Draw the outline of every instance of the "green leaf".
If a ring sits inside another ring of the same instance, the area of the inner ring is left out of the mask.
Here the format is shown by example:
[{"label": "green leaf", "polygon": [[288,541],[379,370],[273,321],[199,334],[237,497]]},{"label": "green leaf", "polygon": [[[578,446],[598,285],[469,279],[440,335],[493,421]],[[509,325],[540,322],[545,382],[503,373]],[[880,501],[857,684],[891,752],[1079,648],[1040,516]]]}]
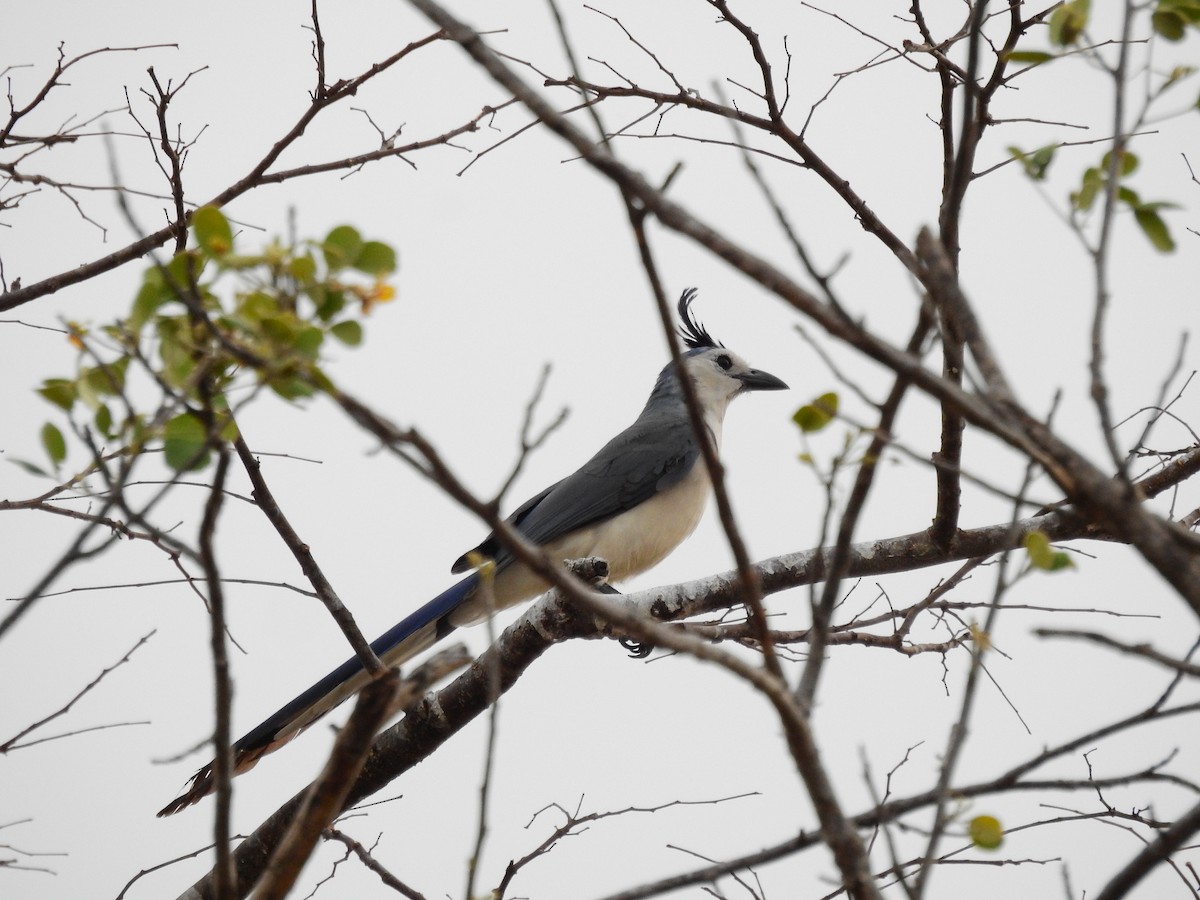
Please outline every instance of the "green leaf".
[{"label": "green leaf", "polygon": [[310,288],[307,292],[315,305],[319,317],[324,321],[328,321],[344,309],[346,301],[344,291],[333,289],[324,284],[318,284]]},{"label": "green leaf", "polygon": [[997,850],[1003,843],[1004,833],[1000,822],[994,816],[980,815],[971,819],[968,828],[968,834],[973,844],[981,849],[990,850]]},{"label": "green leaf", "polygon": [[76,383],[79,398],[89,407],[94,410],[100,406],[102,397],[117,395],[124,388],[125,372],[129,363],[129,357],[122,357],[106,365],[82,369]]},{"label": "green leaf", "polygon": [[243,271],[269,265],[267,258],[262,255],[247,255],[230,252],[221,258],[220,262],[223,269]]},{"label": "green leaf", "polygon": [[1138,194],[1130,188],[1122,186],[1117,188],[1117,196],[1118,200],[1127,204],[1132,208],[1136,210],[1143,205]]},{"label": "green leaf", "polygon": [[1033,177],[1038,180],[1043,180],[1057,148],[1055,145],[1048,145],[1036,150],[1030,159],[1033,170]]},{"label": "green leaf", "polygon": [[[1137,168],[1139,161],[1136,155],[1127,150],[1122,150],[1120,156],[1120,161],[1118,167],[1118,177],[1122,177],[1130,174]],[[1106,172],[1110,171],[1112,159],[1112,151],[1107,151],[1102,158],[1102,169]]]},{"label": "green leaf", "polygon": [[[224,425],[219,430],[218,434],[221,439],[228,442],[233,442],[239,437],[240,433],[235,420],[230,416],[225,417]],[[222,407],[227,411],[227,403],[217,402],[213,405]],[[219,400],[223,400],[223,398],[214,398],[215,401]]]},{"label": "green leaf", "polygon": [[1178,12],[1192,25],[1200,25],[1200,2],[1197,0],[1162,0],[1167,3]]},{"label": "green leaf", "polygon": [[198,470],[207,465],[209,454],[206,448],[207,436],[204,424],[198,417],[190,413],[183,413],[169,420],[164,427],[163,440],[164,453],[167,464],[176,471]]},{"label": "green leaf", "polygon": [[124,388],[125,372],[129,363],[129,357],[123,357],[112,363],[83,370],[80,379],[81,384],[97,396],[118,394]]},{"label": "green leaf", "polygon": [[353,261],[353,267],[360,271],[378,278],[393,273],[397,266],[397,257],[394,249],[388,245],[377,241],[369,241],[362,245],[361,251]]},{"label": "green leaf", "polygon": [[1200,0],[1160,0],[1159,7],[1173,9],[1191,24],[1200,24]]},{"label": "green leaf", "polygon": [[1044,51],[1025,50],[1021,51],[1014,50],[1007,54],[1007,58],[1010,62],[1037,65],[1055,59],[1057,55]]},{"label": "green leaf", "polygon": [[334,337],[343,343],[349,346],[357,346],[362,343],[363,334],[363,330],[361,325],[358,321],[352,320],[345,320],[332,326],[330,330]]},{"label": "green leaf", "polygon": [[163,364],[163,375],[170,384],[177,387],[187,387],[196,366],[190,334],[186,321],[183,317],[174,316],[159,318],[156,322],[156,329],[159,339],[159,354]]},{"label": "green leaf", "polygon": [[324,339],[324,331],[314,326],[305,326],[298,330],[292,344],[295,351],[305,358],[312,360],[316,360],[321,345]]},{"label": "green leaf", "polygon": [[334,384],[328,377],[319,367],[314,365],[309,368],[309,378],[313,387],[327,393],[332,393],[336,390]]},{"label": "green leaf", "polygon": [[1024,543],[1030,565],[1034,568],[1044,571],[1051,572],[1073,567],[1073,563],[1065,552],[1054,550],[1047,536],[1042,531],[1032,531],[1025,535]]},{"label": "green leaf", "polygon": [[1180,65],[1173,68],[1160,90],[1163,90],[1188,77],[1195,73],[1198,70],[1192,66]]},{"label": "green leaf", "polygon": [[128,322],[130,329],[136,333],[145,325],[163,303],[173,297],[172,293],[166,289],[160,271],[156,268],[147,271],[144,281],[135,298]]},{"label": "green leaf", "polygon": [[66,411],[70,412],[78,396],[78,392],[75,382],[65,379],[53,378],[45,380],[37,392],[47,400]]},{"label": "green leaf", "polygon": [[1085,170],[1080,190],[1071,194],[1071,201],[1075,208],[1081,211],[1086,211],[1091,208],[1097,195],[1104,185],[1105,179],[1099,169],[1093,167]]},{"label": "green leaf", "polygon": [[265,317],[261,322],[262,333],[275,343],[287,347],[293,346],[299,329],[298,319],[289,313],[282,313],[272,316]]},{"label": "green leaf", "polygon": [[838,395],[832,391],[820,396],[810,403],[799,408],[793,416],[793,420],[803,433],[811,433],[821,430],[829,424],[837,414],[838,406]]},{"label": "green leaf", "polygon": [[233,236],[229,222],[220,210],[214,206],[204,206],[194,211],[191,224],[197,242],[201,249],[210,256],[220,258],[229,253],[233,247]]},{"label": "green leaf", "polygon": [[112,436],[112,427],[113,423],[111,411],[107,405],[102,403],[98,407],[95,414],[94,421],[97,430],[107,438]]},{"label": "green leaf", "polygon": [[1161,7],[1152,14],[1151,21],[1154,31],[1159,35],[1169,41],[1176,42],[1181,41],[1185,35],[1186,21],[1177,11]]},{"label": "green leaf", "polygon": [[254,291],[242,297],[237,308],[238,313],[249,322],[259,322],[278,315],[280,311],[278,297],[263,291]]},{"label": "green leaf", "polygon": [[1150,210],[1154,210],[1175,209],[1179,208],[1179,204],[1167,201],[1148,201],[1140,204],[1139,209]]},{"label": "green leaf", "polygon": [[66,459],[66,445],[62,432],[52,423],[46,422],[41,429],[41,442],[55,468]]},{"label": "green leaf", "polygon": [[203,271],[206,260],[194,251],[184,250],[177,254],[165,267],[165,288],[168,298],[177,299],[183,292],[187,292],[198,280]]},{"label": "green leaf", "polygon": [[301,377],[278,377],[271,379],[268,383],[272,390],[281,397],[290,401],[313,396],[315,392],[314,387]]},{"label": "green leaf", "polygon": [[289,264],[289,269],[290,273],[294,279],[302,284],[306,284],[312,282],[316,275],[316,263],[312,256],[306,253],[291,260]]},{"label": "green leaf", "polygon": [[1166,253],[1174,251],[1175,244],[1166,224],[1153,206],[1148,204],[1134,210],[1135,220],[1151,243],[1159,252]]},{"label": "green leaf", "polygon": [[1044,180],[1049,166],[1057,149],[1057,145],[1047,145],[1030,154],[1013,145],[1007,148],[1012,157],[1020,161],[1027,175],[1034,180]]},{"label": "green leaf", "polygon": [[360,233],[350,225],[343,225],[335,228],[328,234],[321,246],[328,267],[332,270],[343,268],[354,264],[363,248],[363,243]]},{"label": "green leaf", "polygon": [[1075,43],[1087,25],[1090,12],[1090,0],[1069,0],[1056,8],[1048,21],[1050,42],[1059,46],[1069,46]]},{"label": "green leaf", "polygon": [[17,458],[9,458],[8,461],[16,465],[28,473],[32,475],[49,478],[51,475],[43,469],[31,462]]}]

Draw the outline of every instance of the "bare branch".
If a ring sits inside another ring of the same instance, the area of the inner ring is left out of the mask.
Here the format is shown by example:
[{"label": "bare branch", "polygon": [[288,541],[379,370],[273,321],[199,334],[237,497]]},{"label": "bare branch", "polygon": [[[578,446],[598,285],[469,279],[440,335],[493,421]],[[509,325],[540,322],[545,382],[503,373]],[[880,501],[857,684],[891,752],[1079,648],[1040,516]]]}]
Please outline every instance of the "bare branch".
[{"label": "bare branch", "polygon": [[[78,701],[97,686],[107,675],[127,662],[138,649],[157,633],[153,630],[141,638],[116,662],[104,669],[60,708],[23,729],[15,735],[0,744],[0,754],[5,754],[13,750],[33,745],[51,738],[46,738],[20,743],[21,739],[59,717],[69,712]],[[83,729],[70,734],[80,733],[95,729]],[[65,736],[60,734],[54,738]]]},{"label": "bare branch", "polygon": [[321,601],[326,607],[367,671],[377,677],[385,668],[361,632],[350,610],[344,605],[313,556],[310,548],[300,537],[287,519],[262,475],[259,460],[253,455],[239,429],[233,446],[254,488],[253,496],[256,503],[293,555]]},{"label": "bare branch", "polygon": [[1087,641],[1109,647],[1122,653],[1147,659],[1187,676],[1200,677],[1200,666],[1170,656],[1145,643],[1133,644],[1122,642],[1098,632],[1066,629],[1037,628],[1032,632],[1039,637],[1053,637]]}]

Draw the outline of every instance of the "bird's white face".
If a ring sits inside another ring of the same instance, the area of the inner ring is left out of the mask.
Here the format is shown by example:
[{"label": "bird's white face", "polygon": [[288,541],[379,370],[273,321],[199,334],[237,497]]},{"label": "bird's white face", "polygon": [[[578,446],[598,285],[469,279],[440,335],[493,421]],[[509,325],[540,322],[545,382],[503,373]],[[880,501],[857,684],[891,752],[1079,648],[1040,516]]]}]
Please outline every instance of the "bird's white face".
[{"label": "bird's white face", "polygon": [[696,387],[699,402],[705,409],[722,410],[735,395],[752,390],[778,390],[787,388],[784,382],[766,372],[752,368],[737,354],[727,349],[718,347],[703,350],[687,357],[685,361],[685,368]]},{"label": "bird's white face", "polygon": [[740,356],[723,348],[705,350],[685,360],[685,367],[696,389],[701,406],[706,408],[712,405],[723,405],[728,403],[731,398],[746,389],[736,375],[741,372],[749,372],[750,368]]}]

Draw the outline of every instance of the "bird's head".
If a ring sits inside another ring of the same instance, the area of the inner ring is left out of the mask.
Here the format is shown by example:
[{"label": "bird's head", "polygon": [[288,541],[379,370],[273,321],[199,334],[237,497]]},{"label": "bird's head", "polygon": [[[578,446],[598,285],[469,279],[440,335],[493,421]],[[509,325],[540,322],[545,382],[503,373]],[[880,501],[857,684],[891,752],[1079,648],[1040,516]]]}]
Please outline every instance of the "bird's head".
[{"label": "bird's head", "polygon": [[725,406],[734,396],[750,391],[787,389],[787,384],[770,373],[750,367],[742,357],[726,348],[712,337],[707,330],[692,314],[691,305],[697,292],[693,287],[683,292],[678,303],[678,310],[681,321],[679,332],[688,348],[683,357],[684,366],[696,387],[698,399],[703,407]]}]

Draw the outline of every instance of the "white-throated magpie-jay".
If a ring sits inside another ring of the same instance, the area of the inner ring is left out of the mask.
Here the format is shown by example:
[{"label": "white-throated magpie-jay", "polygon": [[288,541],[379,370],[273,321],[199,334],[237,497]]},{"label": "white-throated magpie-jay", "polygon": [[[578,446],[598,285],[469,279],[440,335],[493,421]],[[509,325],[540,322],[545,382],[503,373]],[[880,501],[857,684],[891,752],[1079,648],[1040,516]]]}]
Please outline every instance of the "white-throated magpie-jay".
[{"label": "white-throated magpie-jay", "polygon": [[[657,564],[695,529],[708,502],[710,483],[673,362],[661,371],[644,409],[634,423],[610,441],[581,468],[524,503],[506,521],[556,560],[600,557],[608,563],[610,580],[619,581],[642,572]],[[490,598],[478,591],[479,575],[473,573],[398,623],[370,645],[388,666],[398,666],[458,627],[479,622],[493,610],[509,607],[546,591],[547,583],[513,555],[493,534],[454,563],[451,572],[463,572],[481,558],[494,561]],[[690,376],[708,435],[719,451],[724,414],[731,399],[748,391],[786,389],[784,381],[750,366],[715,340],[690,312],[695,289],[688,289],[679,299],[680,333],[687,347],[682,366]],[[367,684],[370,676],[354,656],[239,739],[233,746],[235,775],[252,768],[262,756],[279,747]],[[211,792],[214,782],[211,762],[194,776],[187,790],[157,814],[161,816],[176,813]]]}]

